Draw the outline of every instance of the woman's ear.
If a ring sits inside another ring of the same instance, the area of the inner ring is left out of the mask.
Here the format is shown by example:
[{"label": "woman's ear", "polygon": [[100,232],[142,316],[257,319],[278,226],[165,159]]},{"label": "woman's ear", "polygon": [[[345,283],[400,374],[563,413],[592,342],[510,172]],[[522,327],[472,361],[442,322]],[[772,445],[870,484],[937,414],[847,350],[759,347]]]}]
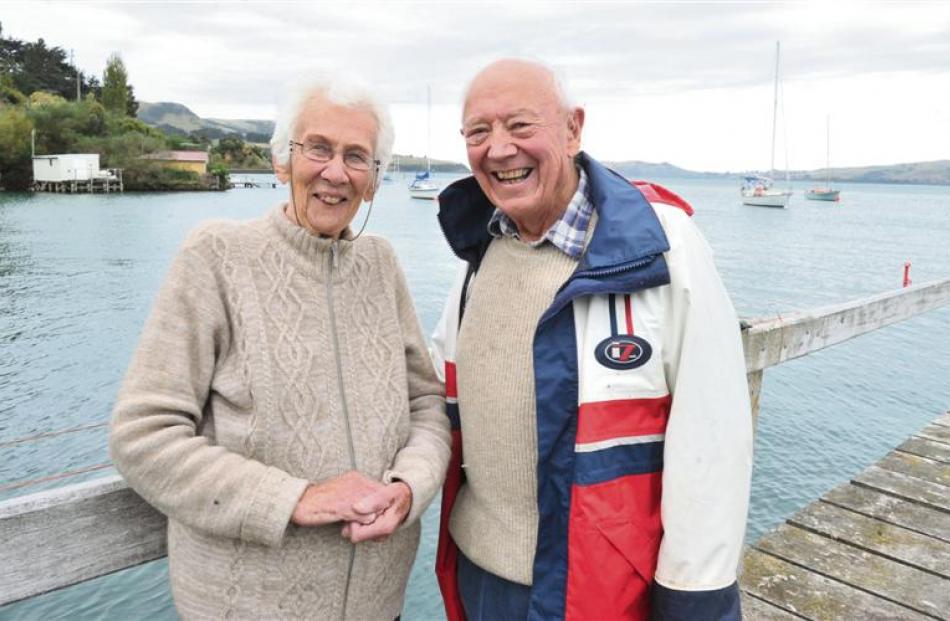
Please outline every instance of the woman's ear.
[{"label": "woman's ear", "polygon": [[275,175],[280,183],[285,184],[289,181],[290,176],[288,167],[279,163],[276,156],[272,155],[272,164],[274,169]]}]

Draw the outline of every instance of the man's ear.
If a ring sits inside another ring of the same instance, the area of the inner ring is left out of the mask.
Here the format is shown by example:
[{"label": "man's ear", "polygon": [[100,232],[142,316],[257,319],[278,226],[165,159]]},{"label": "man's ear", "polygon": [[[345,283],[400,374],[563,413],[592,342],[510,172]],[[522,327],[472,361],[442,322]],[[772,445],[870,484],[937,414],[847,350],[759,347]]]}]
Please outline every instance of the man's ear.
[{"label": "man's ear", "polygon": [[276,177],[280,183],[285,184],[289,181],[290,176],[288,167],[279,163],[276,156],[272,155],[272,163]]},{"label": "man's ear", "polygon": [[585,112],[583,108],[579,107],[574,107],[569,113],[567,123],[569,135],[568,138],[568,152],[571,157],[575,156],[580,150],[582,132],[585,116]]}]

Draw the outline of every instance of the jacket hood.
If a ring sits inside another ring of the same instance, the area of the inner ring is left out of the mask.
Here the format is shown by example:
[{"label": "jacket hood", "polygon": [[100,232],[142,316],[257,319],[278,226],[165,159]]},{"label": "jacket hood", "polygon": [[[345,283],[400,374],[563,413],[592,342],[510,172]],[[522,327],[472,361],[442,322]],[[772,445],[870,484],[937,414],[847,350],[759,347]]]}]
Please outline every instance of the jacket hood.
[{"label": "jacket hood", "polygon": [[[580,260],[578,271],[604,269],[632,262],[667,251],[670,246],[650,203],[637,188],[619,174],[605,167],[582,151],[576,160],[588,175],[588,192],[598,217],[591,240]],[[470,176],[448,186],[439,196],[439,221],[447,241],[455,254],[467,262],[478,262],[491,240],[487,227],[495,208],[482,191],[474,177]]]}]

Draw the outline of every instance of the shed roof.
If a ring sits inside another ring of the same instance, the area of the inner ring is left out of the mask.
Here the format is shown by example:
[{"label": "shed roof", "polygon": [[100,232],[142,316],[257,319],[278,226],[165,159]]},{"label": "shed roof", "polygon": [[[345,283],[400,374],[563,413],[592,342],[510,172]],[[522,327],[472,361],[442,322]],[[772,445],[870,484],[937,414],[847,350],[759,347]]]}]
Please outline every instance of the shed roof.
[{"label": "shed roof", "polygon": [[209,158],[207,151],[161,151],[142,156],[146,159],[169,161],[198,162],[208,162]]}]

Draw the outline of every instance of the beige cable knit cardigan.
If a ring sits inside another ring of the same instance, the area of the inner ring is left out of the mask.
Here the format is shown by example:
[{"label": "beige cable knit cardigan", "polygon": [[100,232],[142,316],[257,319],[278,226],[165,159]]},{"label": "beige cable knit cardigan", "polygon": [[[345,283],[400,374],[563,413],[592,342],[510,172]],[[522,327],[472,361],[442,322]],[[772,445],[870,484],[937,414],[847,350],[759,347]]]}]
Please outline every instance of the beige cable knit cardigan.
[{"label": "beige cable knit cardigan", "polygon": [[[433,371],[402,272],[388,243],[376,236],[335,243],[315,237],[289,221],[279,207],[261,219],[245,223],[214,222],[195,229],[178,254],[155,302],[115,406],[110,443],[114,463],[135,491],[169,517],[168,550],[172,591],[178,612],[185,618],[306,619],[393,619],[399,615],[420,532],[418,519],[440,487],[449,455],[449,433],[441,387]],[[404,525],[386,542],[353,545],[341,537],[339,524],[310,529],[287,524],[307,482],[332,478],[354,468],[369,477],[388,482],[397,477],[412,487],[413,505]]]}]

